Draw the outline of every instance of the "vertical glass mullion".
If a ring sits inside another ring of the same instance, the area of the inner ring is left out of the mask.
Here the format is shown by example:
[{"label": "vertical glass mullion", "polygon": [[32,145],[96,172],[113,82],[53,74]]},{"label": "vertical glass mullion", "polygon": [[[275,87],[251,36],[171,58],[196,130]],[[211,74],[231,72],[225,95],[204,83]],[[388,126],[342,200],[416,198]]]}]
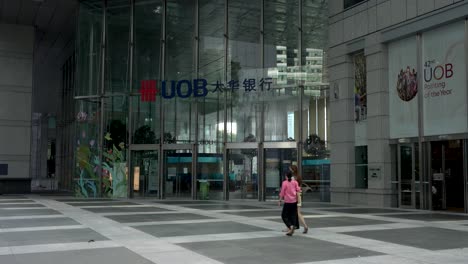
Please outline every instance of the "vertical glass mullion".
[{"label": "vertical glass mullion", "polygon": [[[297,161],[298,171],[303,175],[302,163],[303,153],[302,154],[303,146],[303,125],[302,118],[303,94],[304,86],[300,83],[297,88],[298,92],[298,113],[299,119],[298,117],[299,122],[298,129],[299,129],[298,134],[298,139],[296,139],[297,145]],[[302,56],[302,35],[303,29],[302,31],[303,23],[302,25],[303,7],[303,0],[299,0],[298,28],[298,56],[297,54],[299,65],[299,71],[301,75],[303,69]],[[298,82],[302,83],[301,82],[300,77]]]},{"label": "vertical glass mullion", "polygon": [[[261,100],[260,107],[260,116],[259,133],[258,156],[258,169],[257,167],[259,184],[258,189],[258,201],[265,201],[265,175],[264,171],[265,167],[265,156],[263,144],[264,140],[265,121],[264,106],[264,101],[261,94],[258,98]],[[259,51],[260,59],[260,66],[262,74],[262,78],[264,78],[264,67],[265,69],[264,60],[264,19],[265,5],[264,0],[261,1],[260,16],[261,16],[260,23],[260,29],[259,33],[260,43],[260,53]]]},{"label": "vertical glass mullion", "polygon": [[[107,0],[103,0],[102,34],[101,47],[101,89],[99,94],[100,96],[100,111],[99,130],[98,139],[99,145],[98,150],[99,164],[99,168],[102,168],[103,152],[104,144],[103,140],[104,128],[104,99],[105,87],[106,65],[106,45],[107,27],[106,23],[107,23],[106,19],[107,13],[106,11],[107,7]],[[99,185],[98,190],[98,196],[102,196],[102,192],[101,188],[102,184],[102,170],[98,170]]]},{"label": "vertical glass mullion", "polygon": [[[228,157],[228,151],[226,147],[227,143],[227,96],[228,92],[226,91],[224,94],[224,107],[223,128],[224,126],[223,135],[223,160],[224,164],[223,169],[223,179],[224,177],[223,186],[223,200],[229,200],[229,190],[228,188],[229,184],[228,164],[229,166]],[[229,12],[228,4],[228,0],[225,0],[224,3],[224,58],[224,79],[222,83],[227,84],[228,47],[229,43],[228,30],[229,30],[228,25],[228,10]]]},{"label": "vertical glass mullion", "polygon": [[[159,166],[159,187],[160,191],[159,194],[159,198],[162,199],[165,197],[164,180],[164,164],[165,156],[163,152],[162,147],[164,136],[164,116],[162,96],[159,104],[160,114],[160,136],[158,152],[159,156],[158,162]],[[163,0],[162,24],[161,39],[161,45],[160,68],[160,79],[163,80],[165,79],[165,61],[166,27],[167,5],[167,0]]]},{"label": "vertical glass mullion", "polygon": [[[193,111],[195,112],[194,120],[195,124],[194,126],[195,132],[194,130],[195,136],[194,141],[192,149],[192,198],[194,201],[197,197],[197,187],[198,165],[198,158],[199,124],[199,115],[198,111],[199,103],[198,97],[195,97],[194,107]],[[196,0],[195,7],[194,39],[194,63],[195,79],[198,79],[199,75],[199,20],[200,22],[199,15],[199,7],[200,5],[199,0]],[[189,133],[190,138],[191,133]]]},{"label": "vertical glass mullion", "polygon": [[129,65],[128,88],[126,95],[125,95],[128,101],[128,115],[127,134],[128,136],[126,150],[127,155],[126,165],[129,171],[129,177],[127,189],[129,198],[133,198],[133,180],[134,174],[133,176],[131,161],[132,157],[132,153],[129,147],[132,142],[133,127],[132,116],[132,111],[133,101],[131,95],[132,91],[133,77],[134,48],[134,18],[135,10],[134,6],[135,4],[135,0],[130,0],[130,9],[131,7],[130,16],[130,24],[129,47],[129,59],[128,61]]}]

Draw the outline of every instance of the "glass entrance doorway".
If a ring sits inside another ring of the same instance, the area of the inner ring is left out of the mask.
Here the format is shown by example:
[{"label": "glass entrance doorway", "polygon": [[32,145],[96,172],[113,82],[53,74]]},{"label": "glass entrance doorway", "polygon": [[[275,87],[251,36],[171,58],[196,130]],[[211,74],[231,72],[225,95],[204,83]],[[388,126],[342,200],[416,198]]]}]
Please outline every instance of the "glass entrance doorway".
[{"label": "glass entrance doorway", "polygon": [[286,173],[289,171],[289,166],[293,164],[297,166],[297,149],[295,148],[285,149],[273,148],[265,149],[265,164],[264,162],[265,170],[265,191],[266,199],[278,199],[280,190],[281,188],[281,184],[285,178]]},{"label": "glass entrance doorway", "polygon": [[419,171],[419,147],[418,143],[411,143],[409,144],[402,144],[398,145],[398,161],[399,201],[400,207],[405,208],[420,208],[421,192],[421,185]]},{"label": "glass entrance doorway", "polygon": [[164,169],[164,191],[166,198],[173,198],[175,197],[187,199],[191,199],[192,191],[192,151],[187,149],[188,150],[164,150],[164,162],[165,160]]},{"label": "glass entrance doorway", "polygon": [[137,150],[132,152],[131,168],[132,178],[131,176],[132,182],[129,183],[134,197],[154,197],[159,196],[159,186],[158,153],[156,150]]},{"label": "glass entrance doorway", "polygon": [[463,140],[451,140],[447,141],[443,141],[431,142],[431,176],[432,184],[431,188],[432,192],[432,210],[446,210],[460,212],[464,212],[464,199],[465,201],[463,158]]},{"label": "glass entrance doorway", "polygon": [[228,150],[228,166],[229,182],[228,187],[230,199],[258,199],[258,151],[256,147],[251,149],[232,149]]}]

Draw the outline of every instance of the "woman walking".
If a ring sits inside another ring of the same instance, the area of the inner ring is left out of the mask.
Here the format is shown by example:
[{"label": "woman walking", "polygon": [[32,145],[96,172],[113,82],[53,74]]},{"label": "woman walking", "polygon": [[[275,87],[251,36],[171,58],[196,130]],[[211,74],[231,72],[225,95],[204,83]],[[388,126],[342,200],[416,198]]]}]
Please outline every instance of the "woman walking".
[{"label": "woman walking", "polygon": [[297,221],[297,194],[300,189],[297,181],[293,180],[292,173],[288,172],[285,179],[282,184],[278,204],[280,207],[282,198],[284,200],[284,204],[282,212],[282,217],[283,221],[287,227],[289,231],[285,235],[292,236],[295,229],[295,224]]},{"label": "woman walking", "polygon": [[299,192],[297,200],[297,213],[298,219],[300,223],[304,228],[303,234],[306,234],[308,231],[308,227],[307,223],[306,223],[301,211],[302,205],[302,187],[301,189],[302,183],[302,178],[298,173],[298,169],[296,165],[291,165],[289,168],[293,175],[295,180],[298,182],[299,190]]}]

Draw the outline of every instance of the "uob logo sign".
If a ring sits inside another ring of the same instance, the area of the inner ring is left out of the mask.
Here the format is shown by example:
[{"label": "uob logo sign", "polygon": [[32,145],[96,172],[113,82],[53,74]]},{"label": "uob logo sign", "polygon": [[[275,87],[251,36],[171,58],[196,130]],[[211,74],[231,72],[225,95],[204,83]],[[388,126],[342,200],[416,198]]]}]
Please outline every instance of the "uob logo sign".
[{"label": "uob logo sign", "polygon": [[208,94],[207,83],[206,79],[194,79],[193,82],[186,80],[175,81],[175,80],[161,82],[161,90],[157,89],[156,84],[156,80],[142,80],[140,88],[141,101],[146,102],[154,102],[156,99],[156,95],[161,91],[161,96],[165,99],[170,99],[175,97],[176,95],[181,98],[189,98],[190,96],[199,97],[203,97]]},{"label": "uob logo sign", "polygon": [[206,87],[208,82],[204,79],[193,79],[193,86],[191,81],[187,80],[181,80],[179,81],[171,80],[169,85],[166,81],[162,81],[162,85],[161,94],[163,98],[168,99],[174,98],[176,94],[181,98],[188,98],[192,95],[195,97],[203,97],[207,95],[208,91]]},{"label": "uob logo sign", "polygon": [[436,97],[450,95],[452,94],[452,89],[446,89],[446,79],[452,78],[454,74],[454,68],[452,63],[439,64],[435,65],[436,64],[435,60],[425,61],[424,68],[424,90],[425,88],[424,98]]},{"label": "uob logo sign", "polygon": [[446,78],[451,78],[453,75],[453,64],[449,63],[447,63],[444,65],[438,65],[433,68],[432,66],[433,62],[426,62],[424,72],[424,78],[425,82],[431,82],[433,78],[436,80],[440,80],[445,77]]}]

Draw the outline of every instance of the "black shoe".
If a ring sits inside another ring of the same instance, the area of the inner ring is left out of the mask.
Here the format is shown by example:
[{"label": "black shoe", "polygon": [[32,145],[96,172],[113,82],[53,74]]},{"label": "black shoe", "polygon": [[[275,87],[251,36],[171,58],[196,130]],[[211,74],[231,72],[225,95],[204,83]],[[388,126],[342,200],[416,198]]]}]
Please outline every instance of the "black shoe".
[{"label": "black shoe", "polygon": [[294,233],[295,228],[292,226],[291,225],[290,231],[287,233],[285,234],[288,236],[292,236]]}]

